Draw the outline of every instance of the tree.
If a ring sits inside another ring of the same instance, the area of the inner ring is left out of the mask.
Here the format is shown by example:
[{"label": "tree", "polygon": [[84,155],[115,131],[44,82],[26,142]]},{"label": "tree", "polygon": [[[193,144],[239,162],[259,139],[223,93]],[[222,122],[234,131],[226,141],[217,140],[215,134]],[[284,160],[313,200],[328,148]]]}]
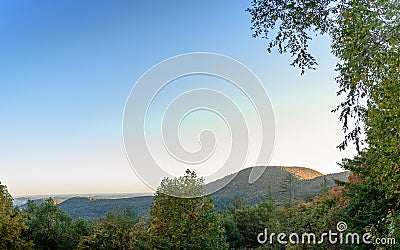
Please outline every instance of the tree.
[{"label": "tree", "polygon": [[[313,233],[318,237],[329,230],[333,232],[337,232],[336,226],[338,222],[344,220],[342,213],[342,209],[346,202],[342,196],[342,192],[343,188],[335,186],[327,193],[322,193],[310,202],[301,202],[285,210],[283,218],[281,222],[284,226],[283,231],[288,235],[294,232],[301,236],[304,233]],[[301,242],[299,238],[299,242],[292,244],[289,242],[285,249],[347,249],[343,246],[338,244],[331,244],[326,240],[320,244],[316,244],[305,242]],[[348,249],[356,249],[356,246],[352,246]]]},{"label": "tree", "polygon": [[[237,209],[233,211],[232,216],[235,222],[239,232],[241,241],[240,244],[243,247],[249,248],[253,248],[260,245],[257,238],[259,233],[263,233],[266,228],[270,232],[278,233],[282,231],[281,224],[279,220],[283,214],[279,206],[275,205],[271,200],[265,200],[260,203],[256,205],[251,207],[247,205]],[[277,243],[269,245],[273,248],[278,247]],[[229,240],[230,243],[235,242],[234,240],[230,239]]]},{"label": "tree", "polygon": [[122,249],[126,250],[135,249],[140,249],[136,247],[135,238],[135,226],[138,222],[138,218],[137,214],[134,210],[129,207],[125,209],[121,210],[115,210],[111,212],[107,213],[106,217],[102,219],[95,224],[93,228],[93,233],[89,236],[84,238],[79,244],[78,249]]},{"label": "tree", "polygon": [[286,207],[290,207],[293,205],[294,201],[294,182],[296,179],[293,174],[290,174],[290,173],[285,177],[284,176],[283,181],[280,185],[280,193],[284,195],[284,204]]},{"label": "tree", "polygon": [[[359,150],[360,143],[361,123],[366,121],[365,107],[371,108],[379,103],[378,99],[382,99],[382,87],[395,90],[398,85],[399,69],[399,20],[396,15],[400,9],[399,1],[387,0],[308,0],[304,1],[292,0],[283,1],[277,0],[253,0],[252,7],[246,10],[252,15],[252,23],[253,37],[261,37],[269,40],[269,32],[276,28],[277,32],[275,38],[269,41],[267,51],[271,52],[272,48],[277,46],[280,53],[288,52],[295,58],[291,65],[300,67],[302,75],[306,68],[314,69],[317,64],[316,60],[309,52],[309,41],[312,40],[311,32],[318,34],[327,34],[331,37],[332,45],[332,53],[340,60],[335,69],[340,73],[336,80],[340,86],[339,95],[347,94],[345,100],[336,109],[341,111],[340,119],[343,123],[343,128],[345,132],[349,131],[339,148],[343,149],[347,146],[347,142],[353,140]],[[350,130],[348,121],[352,118],[356,119],[354,129]],[[395,108],[389,105],[390,109]],[[362,99],[366,99],[363,103]]]},{"label": "tree", "polygon": [[80,242],[86,237],[87,237],[92,234],[93,230],[93,221],[90,221],[80,217],[73,221],[72,229],[73,227],[73,238],[76,243],[73,245],[78,245],[76,244]]},{"label": "tree", "polygon": [[45,200],[42,204],[38,205],[31,201],[28,202],[27,209],[23,212],[27,219],[27,224],[30,228],[27,232],[27,238],[32,240],[35,245],[35,249],[75,249],[83,237],[85,235],[89,234],[91,230],[91,224],[82,218],[74,222],[70,216],[66,214],[57,206],[52,198],[50,198]]},{"label": "tree", "polygon": [[[283,1],[277,0],[253,0],[252,7],[247,10],[252,16],[253,36],[269,39],[268,35],[272,29],[276,28],[278,34],[268,43],[268,51],[277,46],[280,53],[290,52],[295,58],[291,65],[300,67],[302,75],[307,68],[314,68],[317,63],[315,59],[309,52],[308,44],[312,37],[310,33],[329,34],[332,44],[332,53],[339,59],[335,69],[338,73],[336,80],[339,85],[338,95],[345,95],[344,99],[334,111],[339,112],[339,119],[342,123],[345,136],[338,148],[344,149],[353,141],[359,154],[353,159],[345,159],[341,164],[344,169],[350,170],[359,181],[346,184],[346,194],[349,198],[348,211],[352,211],[352,223],[357,231],[365,230],[366,225],[381,225],[379,230],[384,230],[386,224],[379,223],[386,215],[387,209],[400,210],[400,109],[400,78],[400,57],[399,52],[400,38],[398,14],[400,10],[400,2],[393,0],[308,0],[304,1],[292,0]],[[374,206],[367,205],[375,197]],[[362,219],[366,219],[362,224],[356,223]],[[361,138],[365,134],[365,141]]]},{"label": "tree", "polygon": [[240,247],[243,241],[242,236],[240,232],[236,222],[233,216],[233,214],[237,208],[231,207],[230,210],[221,213],[222,219],[222,225],[224,229],[227,241],[230,249],[236,249]]},{"label": "tree", "polygon": [[23,232],[28,228],[22,215],[18,213],[14,210],[13,201],[12,196],[7,192],[7,187],[0,182],[0,249],[10,250],[27,249],[33,249],[33,244],[30,240],[25,240],[22,236]]},{"label": "tree", "polygon": [[[151,246],[155,249],[225,249],[228,247],[219,215],[214,212],[213,200],[211,196],[205,195],[204,182],[203,178],[197,178],[195,172],[187,170],[185,175],[181,177],[172,179],[167,178],[162,181],[160,186],[157,191],[151,210],[151,219],[148,231]],[[180,198],[167,195],[166,193],[170,194],[173,193],[192,198]]]}]

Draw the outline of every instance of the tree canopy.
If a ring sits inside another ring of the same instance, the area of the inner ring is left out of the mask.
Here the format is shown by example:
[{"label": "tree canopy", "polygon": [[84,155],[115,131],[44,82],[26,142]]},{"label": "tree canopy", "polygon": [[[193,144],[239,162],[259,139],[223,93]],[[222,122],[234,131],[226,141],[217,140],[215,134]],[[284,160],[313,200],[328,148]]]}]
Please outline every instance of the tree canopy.
[{"label": "tree canopy", "polygon": [[[212,196],[205,196],[204,181],[202,178],[198,178],[194,172],[187,170],[185,175],[181,177],[172,179],[167,178],[163,180],[157,191],[151,211],[151,219],[149,227],[149,231],[151,244],[155,249],[226,249],[227,245],[221,222],[219,216],[214,211],[214,206]],[[192,198],[185,198],[175,197],[167,195],[171,190],[178,191],[181,193],[187,194]],[[194,193],[198,197],[193,197]]]},{"label": "tree canopy", "polygon": [[[269,40],[266,51],[271,52],[272,48],[276,47],[280,53],[289,52],[294,58],[291,65],[299,67],[302,75],[308,69],[315,69],[317,62],[309,50],[309,42],[313,38],[312,34],[326,34],[330,36],[332,52],[338,59],[336,69],[340,75],[335,79],[340,86],[338,95],[346,95],[345,99],[337,108],[340,113],[340,119],[343,123],[343,129],[347,133],[344,141],[338,147],[344,149],[349,141],[353,141],[359,150],[362,143],[360,136],[362,129],[362,123],[366,123],[368,114],[365,110],[380,106],[382,97],[383,86],[398,85],[399,69],[399,22],[398,13],[400,9],[400,2],[393,0],[308,0],[303,1],[293,0],[253,0],[252,7],[246,10],[252,15],[252,23],[253,37],[261,37]],[[270,39],[271,32],[276,30],[276,35]],[[353,124],[348,123],[352,118],[356,120]],[[373,124],[366,124],[367,129]]]},{"label": "tree canopy", "polygon": [[[285,0],[253,0],[252,7],[247,10],[252,16],[253,37],[261,37],[269,40],[267,50],[277,47],[280,53],[289,52],[294,58],[292,65],[300,68],[302,75],[308,68],[315,68],[317,61],[309,51],[309,42],[312,38],[312,34],[326,34],[331,37],[331,52],[339,59],[336,68],[338,75],[335,79],[339,86],[338,95],[344,95],[344,100],[332,111],[339,112],[339,119],[342,123],[345,134],[343,142],[337,147],[344,150],[350,141],[355,144],[358,155],[352,159],[344,159],[341,164],[344,169],[351,170],[353,177],[351,182],[346,185],[346,193],[350,199],[347,208],[355,229],[362,230],[372,226],[382,231],[391,227],[393,234],[399,234],[400,184],[400,69],[400,56],[399,52],[400,38],[400,2],[395,0]],[[391,222],[385,221],[389,209]],[[276,31],[276,35],[270,40],[271,31]]]},{"label": "tree canopy", "polygon": [[49,198],[41,204],[37,205],[32,201],[28,202],[27,209],[23,213],[26,218],[26,222],[29,228],[27,232],[27,237],[33,241],[35,245],[35,249],[73,249],[77,247],[78,243],[82,240],[84,235],[90,234],[91,230],[91,224],[84,219],[80,219],[73,221],[71,217],[62,211],[55,203],[53,199]]},{"label": "tree canopy", "polygon": [[25,249],[31,249],[33,246],[32,242],[24,239],[22,235],[28,228],[22,215],[15,212],[13,204],[13,200],[11,196],[8,192],[7,187],[0,183],[0,249],[12,250]]}]

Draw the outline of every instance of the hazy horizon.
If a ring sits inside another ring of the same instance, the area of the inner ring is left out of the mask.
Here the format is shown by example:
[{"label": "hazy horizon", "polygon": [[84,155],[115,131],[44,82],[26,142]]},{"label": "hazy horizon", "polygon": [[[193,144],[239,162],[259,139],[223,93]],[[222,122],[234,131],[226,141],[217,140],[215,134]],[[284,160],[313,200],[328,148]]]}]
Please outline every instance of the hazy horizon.
[{"label": "hazy horizon", "polygon": [[[55,197],[59,196],[74,197],[72,196],[80,197],[84,197],[105,196],[121,196],[126,195],[130,197],[132,195],[149,195],[156,194],[154,193],[156,192],[149,189],[148,190],[144,190],[141,192],[115,192],[93,193],[84,193],[86,192],[78,193],[53,193],[33,194],[29,194],[29,193],[21,195],[14,195],[10,193],[14,199],[22,198],[26,198],[37,197],[37,199],[39,199],[49,197]],[[343,169],[336,172],[328,173],[324,173],[324,175],[328,175],[338,173],[345,172],[349,170],[343,170]],[[305,167],[303,166],[266,166],[269,167]],[[210,183],[211,182],[206,182],[206,184]],[[241,170],[248,169],[246,168],[245,168]],[[249,167],[247,168],[251,168],[253,167]],[[235,173],[230,173],[233,174]]]},{"label": "hazy horizon", "polygon": [[[15,196],[11,194],[14,198],[27,198],[36,197],[39,199],[49,197],[58,197],[56,196],[64,197],[62,196],[69,197],[74,197],[72,196],[81,197],[85,197],[106,196],[123,196],[125,195],[131,197],[134,195],[140,196],[141,195],[151,195],[156,193],[154,192],[145,191],[141,192],[130,192],[110,193],[106,193],[108,192],[102,193],[58,193],[36,194],[31,194],[19,195]],[[266,166],[269,167],[289,167],[287,168],[294,167],[305,167],[303,166]],[[329,173],[324,174],[324,175],[328,175],[337,173],[341,173],[349,170],[342,170],[337,172]],[[210,183],[211,182],[206,182],[206,184]],[[233,174],[235,173],[230,173]]]}]

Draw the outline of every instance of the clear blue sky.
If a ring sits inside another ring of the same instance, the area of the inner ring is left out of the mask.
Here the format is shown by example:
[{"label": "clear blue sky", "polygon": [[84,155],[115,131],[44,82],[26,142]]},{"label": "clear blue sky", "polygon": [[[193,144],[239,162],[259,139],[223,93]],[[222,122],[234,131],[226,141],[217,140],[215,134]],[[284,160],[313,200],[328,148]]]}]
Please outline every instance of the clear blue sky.
[{"label": "clear blue sky", "polygon": [[341,153],[335,147],[343,137],[336,115],[329,113],[339,101],[335,94],[337,87],[333,79],[336,60],[329,52],[329,40],[325,37],[317,37],[311,44],[320,65],[316,71],[308,71],[305,76],[300,76],[299,70],[288,65],[292,61],[288,55],[266,54],[265,41],[251,38],[250,15],[245,12],[251,1],[87,1],[1,1],[0,9],[0,181],[7,185],[12,195],[70,193],[104,193],[148,191],[131,170],[124,154],[121,129],[124,105],[129,92],[136,81],[147,69],[165,59],[183,53],[199,51],[220,53],[238,60],[249,67],[263,81],[275,110],[277,130],[275,150],[271,165],[305,166],[327,173],[341,171],[336,162],[353,152]]}]

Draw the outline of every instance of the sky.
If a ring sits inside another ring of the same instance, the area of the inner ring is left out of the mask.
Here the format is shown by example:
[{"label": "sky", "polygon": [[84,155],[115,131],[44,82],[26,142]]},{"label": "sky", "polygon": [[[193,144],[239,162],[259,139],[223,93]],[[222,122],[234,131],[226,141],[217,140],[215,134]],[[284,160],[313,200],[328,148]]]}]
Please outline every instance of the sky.
[{"label": "sky", "polygon": [[[338,88],[334,80],[336,59],[330,53],[329,37],[315,37],[311,43],[311,49],[319,64],[316,71],[308,71],[301,77],[299,69],[290,66],[291,56],[266,52],[266,40],[252,38],[250,15],[244,10],[250,6],[250,1],[83,1],[1,1],[0,9],[0,180],[14,196],[38,194],[130,193],[149,192],[149,188],[138,178],[132,170],[125,154],[122,136],[122,122],[125,103],[134,84],[148,69],[162,61],[180,54],[194,52],[208,52],[222,54],[239,61],[253,71],[264,85],[274,109],[276,131],[274,152],[268,165],[309,167],[325,174],[343,171],[336,163],[354,154],[354,148],[341,152],[336,147],[344,137],[337,115],[330,112],[341,100],[335,95]],[[169,95],[152,108],[153,112],[160,112],[166,100],[173,98],[174,91],[168,91]],[[192,125],[188,120],[185,133],[190,133]]]}]

